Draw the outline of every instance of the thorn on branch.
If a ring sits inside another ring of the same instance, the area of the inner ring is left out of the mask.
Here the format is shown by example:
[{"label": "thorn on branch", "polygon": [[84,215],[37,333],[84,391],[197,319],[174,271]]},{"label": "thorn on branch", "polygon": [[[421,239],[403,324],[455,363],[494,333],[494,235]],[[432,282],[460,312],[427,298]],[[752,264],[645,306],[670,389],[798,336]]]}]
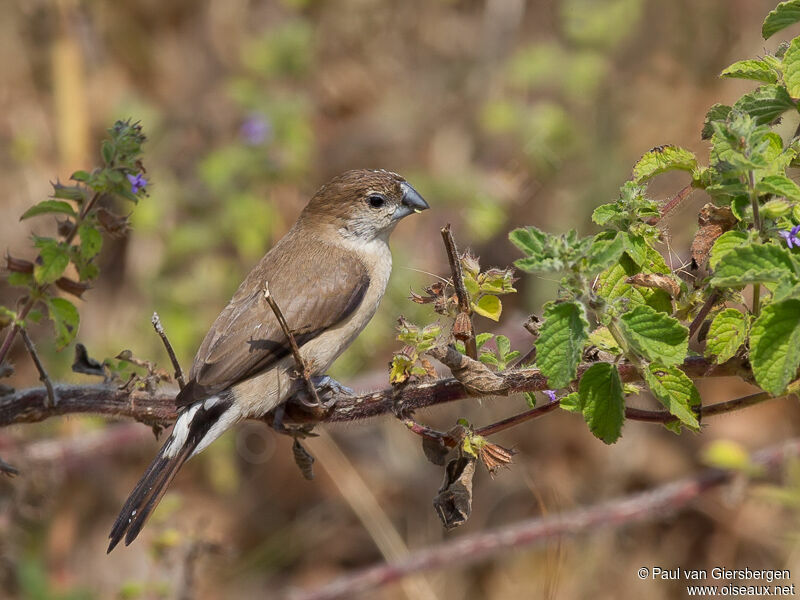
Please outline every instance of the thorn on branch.
[{"label": "thorn on branch", "polygon": [[175,378],[178,383],[181,390],[185,387],[186,384],[182,369],[171,344],[168,339],[157,312],[154,312],[151,321],[156,332],[161,339],[169,356],[171,362],[175,371]]},{"label": "thorn on branch", "polygon": [[454,286],[459,306],[460,312],[456,319],[453,330],[454,334],[465,343],[466,355],[473,359],[478,357],[474,328],[471,317],[472,311],[469,300],[469,296],[464,283],[462,267],[460,259],[451,230],[451,225],[447,224],[441,231],[449,262]]},{"label": "thorn on branch", "polygon": [[28,334],[26,329],[21,327],[19,333],[39,373],[40,379],[45,386],[47,391],[47,395],[49,403],[48,407],[53,407],[57,406],[57,400],[52,383],[36,351],[35,347]]}]

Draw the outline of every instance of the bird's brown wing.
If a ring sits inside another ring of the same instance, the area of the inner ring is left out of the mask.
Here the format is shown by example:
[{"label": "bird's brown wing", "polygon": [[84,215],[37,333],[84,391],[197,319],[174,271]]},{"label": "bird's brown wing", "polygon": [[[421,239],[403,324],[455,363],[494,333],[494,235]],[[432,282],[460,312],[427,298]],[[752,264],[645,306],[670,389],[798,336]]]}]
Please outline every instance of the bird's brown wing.
[{"label": "bird's brown wing", "polygon": [[301,346],[352,314],[362,301],[370,282],[367,270],[357,257],[335,246],[327,244],[300,244],[290,237],[280,241],[281,251],[276,253],[277,246],[251,271],[232,299],[213,324],[196,355],[191,371],[190,381],[177,397],[176,402],[181,407],[210,396],[266,369],[291,352],[289,344],[264,296],[264,283],[268,282],[270,291],[284,315],[297,343]]}]

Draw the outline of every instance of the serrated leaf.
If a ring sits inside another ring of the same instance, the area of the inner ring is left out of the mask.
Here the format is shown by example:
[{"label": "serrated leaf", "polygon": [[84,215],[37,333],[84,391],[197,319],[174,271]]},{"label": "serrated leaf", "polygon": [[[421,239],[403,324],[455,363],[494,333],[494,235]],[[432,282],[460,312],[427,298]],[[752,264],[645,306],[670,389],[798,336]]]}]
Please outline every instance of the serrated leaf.
[{"label": "serrated leaf", "polygon": [[723,255],[747,243],[748,237],[746,233],[739,231],[729,231],[724,233],[715,241],[710,254],[709,265],[712,270],[715,270]]},{"label": "serrated leaf", "polygon": [[592,433],[608,445],[617,441],[620,436],[625,414],[624,399],[622,385],[616,365],[605,363],[595,363],[582,376],[579,385],[580,403],[583,415]]},{"label": "serrated leaf", "polygon": [[492,333],[481,333],[476,335],[476,345],[479,350],[483,345],[494,337]]},{"label": "serrated leaf", "polygon": [[626,233],[621,235],[624,242],[625,250],[632,260],[647,273],[668,274],[672,271],[664,260],[662,255],[648,244],[643,236]]},{"label": "serrated leaf", "polygon": [[622,350],[607,327],[601,326],[596,329],[589,334],[589,342],[600,350],[614,354],[620,354]]},{"label": "serrated leaf", "polygon": [[36,238],[35,245],[39,250],[39,258],[35,264],[33,273],[35,281],[40,284],[48,284],[57,280],[63,273],[67,267],[70,260],[67,248],[62,244],[51,238]]},{"label": "serrated leaf", "polygon": [[608,301],[612,301],[621,298],[627,298],[632,305],[646,304],[657,310],[664,312],[672,312],[671,298],[665,291],[642,288],[638,288],[626,282],[628,278],[642,271],[626,253],[621,256],[619,262],[602,273],[598,278],[596,290],[597,294]]},{"label": "serrated leaf", "polygon": [[47,300],[49,318],[53,320],[56,334],[56,345],[59,350],[63,348],[71,342],[77,333],[79,324],[79,314],[77,309],[72,303],[65,299],[56,297],[52,297]]},{"label": "serrated leaf", "polygon": [[790,0],[781,3],[767,15],[762,26],[762,35],[765,40],[781,30],[799,21],[800,21],[800,0]]},{"label": "serrated leaf", "polygon": [[790,382],[795,379],[800,361],[800,299],[789,299],[765,306],[761,314],[752,325],[750,336],[750,359],[754,376],[759,386],[774,396],[782,394]]},{"label": "serrated leaf", "polygon": [[658,174],[673,170],[678,170],[693,171],[697,166],[697,162],[693,153],[680,147],[668,145],[655,148],[644,154],[634,167],[633,172],[634,180],[638,183],[648,180]]},{"label": "serrated leaf", "polygon": [[745,315],[737,310],[728,308],[722,311],[714,318],[708,331],[706,341],[706,356],[716,356],[715,363],[721,364],[733,357],[736,352],[746,340],[747,330],[747,321]]},{"label": "serrated leaf", "polygon": [[100,251],[102,247],[102,234],[93,226],[87,223],[84,223],[79,226],[78,232],[80,239],[80,255],[84,260],[88,260],[96,256]]},{"label": "serrated leaf", "polygon": [[748,59],[735,62],[720,73],[720,77],[746,79],[760,81],[767,83],[777,83],[777,74],[766,61],[754,59]]},{"label": "serrated leaf", "polygon": [[624,236],[618,233],[609,240],[605,233],[601,233],[594,237],[588,253],[587,262],[587,270],[591,273],[596,273],[606,269],[618,261],[624,250]]},{"label": "serrated leaf", "polygon": [[768,193],[784,197],[790,200],[796,201],[800,201],[800,187],[794,181],[783,175],[768,175],[756,184],[756,190],[760,193]]},{"label": "serrated leaf", "polygon": [[578,413],[582,412],[583,406],[578,392],[572,392],[560,399],[559,403],[561,408],[569,412]]},{"label": "serrated leaf", "polygon": [[749,114],[757,125],[766,125],[772,122],[788,110],[797,108],[785,87],[776,85],[765,85],[743,96],[732,107]]},{"label": "serrated leaf", "polygon": [[701,134],[701,139],[706,140],[711,139],[714,132],[712,125],[713,122],[726,120],[732,109],[730,106],[721,104],[715,104],[707,111],[704,121],[704,125]]},{"label": "serrated leaf", "polygon": [[496,339],[496,343],[499,355],[505,359],[505,358],[510,352],[511,345],[508,337],[502,335],[498,335]]},{"label": "serrated leaf", "polygon": [[796,276],[796,266],[788,250],[779,247],[771,244],[749,244],[730,249],[719,258],[715,271],[710,283],[715,287],[738,287],[755,283],[778,282],[784,278]]},{"label": "serrated leaf", "polygon": [[582,304],[575,302],[566,302],[558,304],[550,304],[544,312],[544,322],[541,328],[539,337],[536,342],[537,364],[542,374],[546,376],[550,387],[556,389],[565,387],[576,377],[578,364],[580,363],[583,347],[588,337],[589,324]]},{"label": "serrated leaf", "polygon": [[783,58],[783,80],[786,85],[786,89],[792,98],[797,98],[800,94],[800,38],[794,38],[789,45]]},{"label": "serrated leaf", "polygon": [[699,423],[696,416],[691,407],[700,405],[701,401],[698,391],[689,377],[675,366],[666,366],[654,363],[643,370],[644,379],[654,396],[666,407],[669,412],[680,420],[685,425],[695,430],[699,430]]},{"label": "serrated leaf", "polygon": [[598,206],[592,213],[592,220],[598,225],[602,226],[611,220],[617,218],[620,214],[620,207],[615,203],[609,203]]},{"label": "serrated leaf", "polygon": [[543,256],[547,235],[536,227],[530,226],[524,228],[520,228],[513,230],[509,233],[509,240],[526,255],[535,259]]},{"label": "serrated leaf", "polygon": [[684,360],[688,350],[688,329],[675,319],[646,305],[640,305],[625,313],[620,317],[619,326],[622,333],[632,349],[641,356],[651,361],[658,362],[668,365],[681,364]]},{"label": "serrated leaf", "polygon": [[21,221],[42,214],[66,214],[75,218],[76,213],[73,207],[68,202],[59,200],[53,200],[52,199],[43,201],[28,209],[20,218]]},{"label": "serrated leaf", "polygon": [[484,295],[479,299],[477,303],[473,302],[471,306],[474,312],[480,315],[484,316],[498,322],[502,312],[502,304],[498,297],[493,295]]}]

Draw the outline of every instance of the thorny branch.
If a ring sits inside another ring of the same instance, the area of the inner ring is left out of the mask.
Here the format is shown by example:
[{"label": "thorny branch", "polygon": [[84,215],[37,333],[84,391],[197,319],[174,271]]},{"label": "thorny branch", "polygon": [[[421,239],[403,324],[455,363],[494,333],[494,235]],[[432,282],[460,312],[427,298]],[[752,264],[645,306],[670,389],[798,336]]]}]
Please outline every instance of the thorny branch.
[{"label": "thorny branch", "polygon": [[[663,518],[685,507],[702,494],[733,479],[737,472],[711,468],[687,478],[640,493],[622,497],[597,505],[560,514],[530,519],[492,530],[466,536],[419,551],[404,559],[390,563],[378,565],[343,577],[317,590],[288,593],[290,600],[333,600],[337,598],[352,598],[363,592],[380,587],[414,573],[449,567],[463,568],[471,564],[488,560],[510,549],[526,547],[552,539],[581,534],[602,527],[615,526]],[[788,459],[800,455],[800,439],[793,439],[755,453],[751,460],[753,464],[773,472]]]},{"label": "thorny branch", "polygon": [[478,356],[474,328],[471,316],[472,311],[469,301],[469,295],[464,284],[463,273],[460,259],[451,230],[450,224],[447,224],[441,231],[452,275],[453,283],[457,298],[460,312],[456,319],[454,326],[454,335],[464,342],[467,356],[476,360]]},{"label": "thorny branch", "polygon": [[[387,414],[394,414],[398,403],[407,411],[411,411],[480,395],[484,397],[548,390],[546,378],[536,369],[521,369],[494,373],[489,371],[489,384],[485,393],[476,388],[481,377],[470,378],[471,391],[456,378],[443,378],[430,382],[406,385],[400,390],[393,388],[358,395],[334,394],[335,404],[328,410],[310,410],[298,402],[288,402],[285,418],[295,423],[355,421]],[[125,390],[112,385],[60,385],[53,387],[60,400],[55,407],[50,406],[45,388],[31,388],[0,397],[0,426],[43,421],[49,417],[75,413],[91,413],[133,418],[149,425],[167,425],[175,419],[177,412],[174,402],[175,390],[163,388],[152,394],[143,390]],[[735,358],[721,365],[714,365],[702,357],[689,357],[680,368],[692,379],[726,376],[749,377],[749,372],[742,360]],[[639,381],[640,375],[633,365],[623,363],[618,366],[623,382]],[[659,422],[673,419],[667,411],[644,411],[664,416],[650,419]],[[591,364],[585,364],[578,371],[579,378]],[[446,359],[453,354],[444,350],[443,355]],[[481,368],[480,376],[486,375]],[[482,363],[471,361],[485,367]]]}]

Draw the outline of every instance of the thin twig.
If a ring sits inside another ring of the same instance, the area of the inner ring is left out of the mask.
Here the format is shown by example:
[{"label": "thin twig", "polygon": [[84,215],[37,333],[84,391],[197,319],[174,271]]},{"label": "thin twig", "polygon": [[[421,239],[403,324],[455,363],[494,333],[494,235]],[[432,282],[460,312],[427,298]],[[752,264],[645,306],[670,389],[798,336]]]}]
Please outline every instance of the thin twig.
[{"label": "thin twig", "polygon": [[57,398],[54,391],[53,385],[39,357],[34,345],[25,328],[20,328],[19,333],[39,373],[39,380],[44,383],[46,389],[49,402],[51,407],[55,407],[57,404]]},{"label": "thin twig", "polygon": [[[293,600],[330,600],[355,597],[364,592],[378,588],[412,574],[443,568],[463,568],[471,564],[487,561],[501,553],[515,548],[526,547],[552,539],[561,539],[565,536],[583,534],[600,528],[665,518],[683,509],[702,494],[733,479],[737,472],[711,468],[692,476],[643,492],[614,499],[605,503],[564,513],[530,519],[492,530],[466,536],[419,551],[404,559],[372,567],[344,576],[317,590],[291,592],[286,595]],[[755,453],[751,462],[773,472],[789,458],[800,455],[800,439],[793,439]]]},{"label": "thin twig", "polygon": [[171,344],[166,334],[157,312],[154,312],[151,321],[156,332],[162,340],[171,362],[175,371],[174,376],[181,390],[186,386],[182,369]]},{"label": "thin twig", "polygon": [[461,313],[465,315],[464,320],[468,327],[467,336],[464,340],[467,357],[468,356],[473,359],[477,359],[477,348],[474,329],[471,316],[472,310],[469,301],[469,296],[464,283],[461,263],[452,233],[450,224],[447,224],[441,231],[447,254],[453,279],[453,283]]},{"label": "thin twig", "polygon": [[310,372],[300,352],[300,350],[284,316],[274,298],[269,291],[268,282],[264,282],[263,292],[266,300],[276,317],[284,334],[287,338],[289,342],[296,365],[296,369],[305,382],[309,394],[316,405],[320,405],[321,403],[314,385],[311,380]]},{"label": "thin twig", "polygon": [[695,334],[700,328],[713,307],[718,301],[720,297],[720,293],[719,290],[714,290],[708,297],[698,313],[689,326],[689,339],[691,340]]}]

